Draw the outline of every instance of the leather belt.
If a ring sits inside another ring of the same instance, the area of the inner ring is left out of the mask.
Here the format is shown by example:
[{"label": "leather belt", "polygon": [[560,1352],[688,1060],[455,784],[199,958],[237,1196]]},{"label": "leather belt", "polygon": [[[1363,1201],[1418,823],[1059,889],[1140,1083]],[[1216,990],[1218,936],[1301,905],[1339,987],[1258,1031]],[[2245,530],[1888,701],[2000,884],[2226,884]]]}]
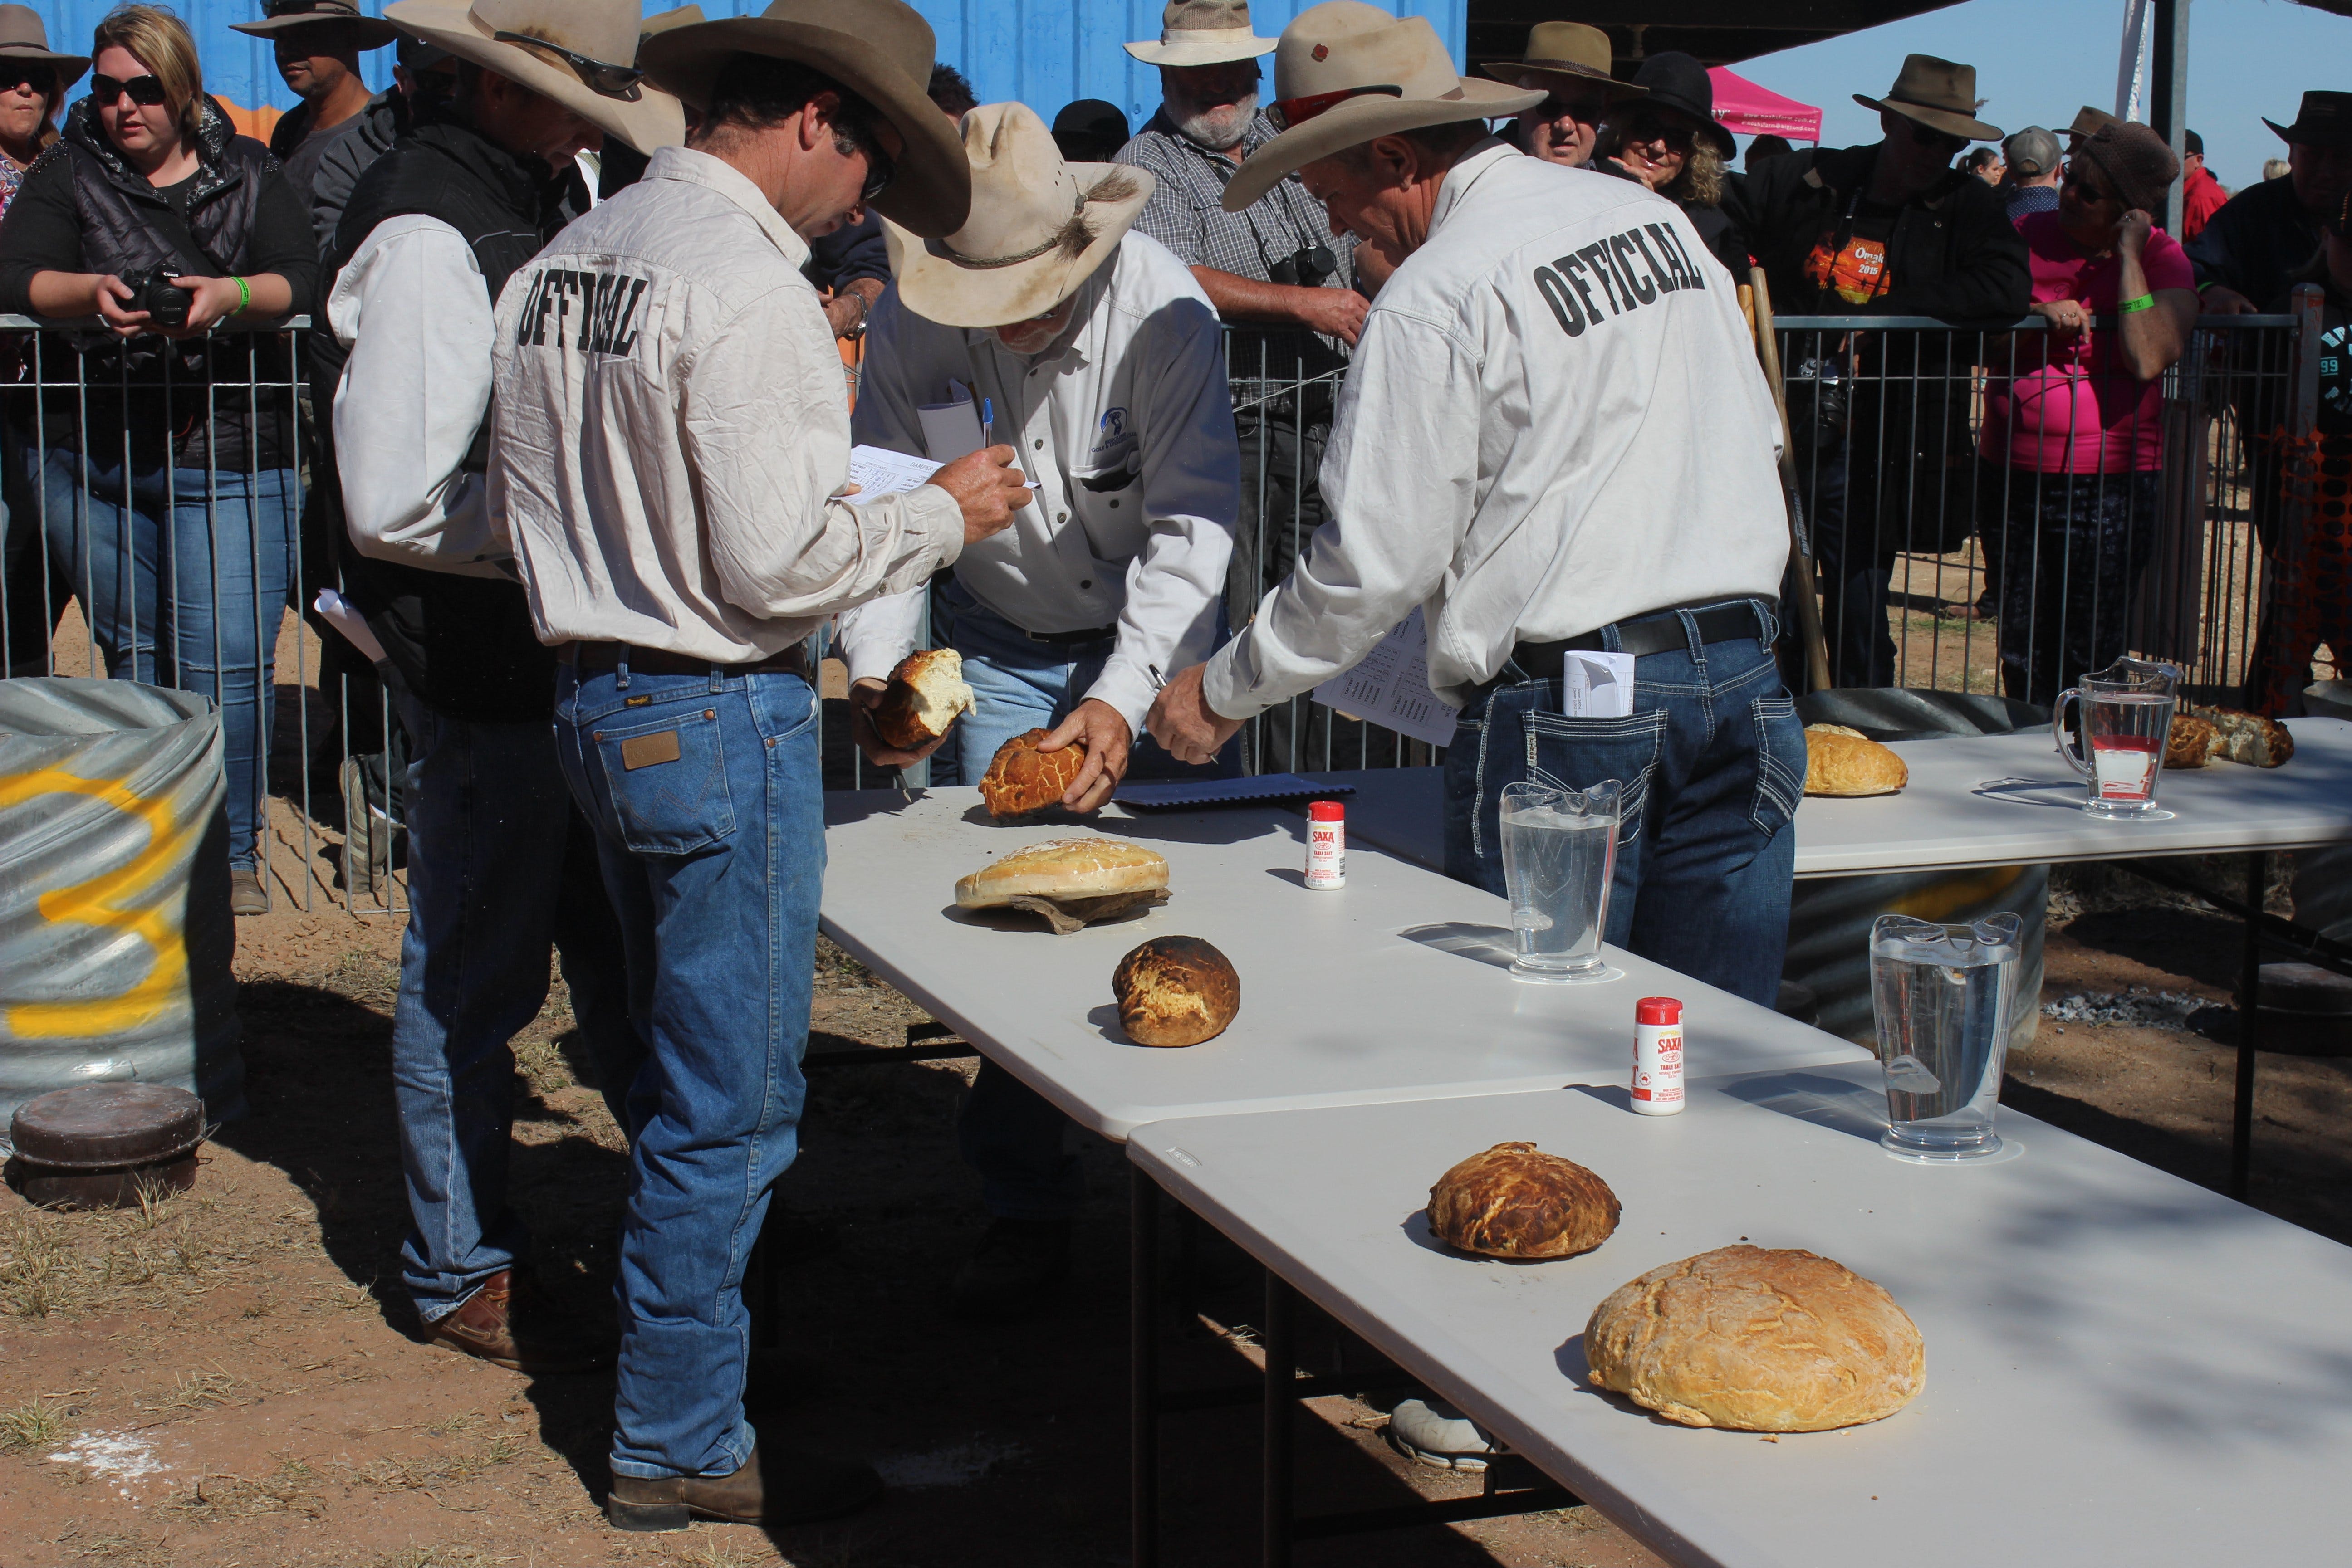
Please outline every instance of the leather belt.
[{"label": "leather belt", "polygon": [[799,643],[766,658],[747,664],[728,664],[614,642],[572,642],[560,656],[583,676],[614,672],[625,660],[633,674],[708,676],[715,673],[723,677],[769,673],[788,673],[813,679],[805,645]]},{"label": "leather belt", "polygon": [[[1619,651],[1638,656],[1686,649],[1689,644],[1681,611],[1666,611],[1617,622]],[[1766,631],[1751,601],[1742,600],[1692,612],[1702,644],[1763,638]],[[1518,642],[1512,658],[1529,676],[1557,678],[1562,671],[1566,652],[1604,650],[1603,632],[1596,630],[1570,639],[1549,642]]]},{"label": "leather belt", "polygon": [[1024,633],[1029,640],[1043,643],[1057,645],[1072,645],[1115,639],[1119,629],[1115,625],[1071,632],[1042,633],[1029,631]]}]

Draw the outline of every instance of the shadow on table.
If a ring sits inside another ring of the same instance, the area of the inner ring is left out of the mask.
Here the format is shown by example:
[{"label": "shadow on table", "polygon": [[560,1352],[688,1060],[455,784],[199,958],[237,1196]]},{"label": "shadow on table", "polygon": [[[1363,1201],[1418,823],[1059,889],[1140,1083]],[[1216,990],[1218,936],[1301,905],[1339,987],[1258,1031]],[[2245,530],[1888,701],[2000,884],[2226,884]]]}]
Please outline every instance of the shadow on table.
[{"label": "shadow on table", "polygon": [[1886,1103],[1882,1086],[1871,1082],[1858,1082],[1801,1071],[1769,1072],[1741,1077],[1719,1084],[1724,1092],[1733,1098],[1815,1125],[1875,1144],[1887,1126]]},{"label": "shadow on table", "polygon": [[1981,798],[2010,803],[2080,812],[2084,799],[2085,782],[2077,776],[2047,779],[2005,778],[1985,780],[1973,787],[1971,793]]},{"label": "shadow on table", "polygon": [[1443,922],[1402,929],[1398,934],[1409,941],[1490,966],[1509,968],[1517,955],[1516,935],[1511,928],[1474,923]]}]

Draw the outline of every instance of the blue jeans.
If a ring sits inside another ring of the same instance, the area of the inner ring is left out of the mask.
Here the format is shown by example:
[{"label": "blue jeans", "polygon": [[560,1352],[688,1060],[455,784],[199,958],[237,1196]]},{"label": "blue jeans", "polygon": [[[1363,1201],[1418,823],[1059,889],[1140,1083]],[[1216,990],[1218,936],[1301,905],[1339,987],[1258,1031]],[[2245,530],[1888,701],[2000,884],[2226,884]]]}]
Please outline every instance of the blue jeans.
[{"label": "blue jeans", "polygon": [[121,460],[89,459],[67,448],[52,448],[45,457],[46,527],[51,560],[69,577],[112,677],[199,693],[220,705],[225,747],[229,860],[235,867],[258,863],[267,749],[274,699],[274,650],[295,572],[296,475],[294,469],[219,470],[210,475],[199,468],[126,473]]},{"label": "blue jeans", "polygon": [[[949,578],[932,590],[933,644],[958,649],[975,701],[932,761],[934,785],[979,780],[1003,742],[1032,728],[1052,727],[1067,716],[1099,677],[1115,646],[1114,637],[1070,644],[1039,643],[977,601],[960,582]],[[1066,1147],[1067,1119],[1047,1101],[994,1062],[984,1062],[958,1118],[958,1142],[963,1159],[982,1176],[983,1206],[999,1218],[1058,1220],[1074,1215],[1085,1197],[1080,1161]],[[1181,765],[1147,735],[1138,735],[1131,748],[1128,778],[1172,779],[1239,776],[1238,742],[1228,746],[1213,765]]]},{"label": "blue jeans", "polygon": [[798,674],[578,674],[566,666],[557,674],[556,737],[566,779],[592,827],[626,946],[630,1013],[650,1052],[629,1100],[634,1168],[621,1240],[617,1291],[622,1326],[612,1470],[638,1478],[728,1475],[741,1466],[754,1440],[742,1411],[750,1333],[740,1287],[775,1183],[794,1160],[805,1091],[800,1062],[805,1049],[824,856],[816,695]]},{"label": "blue jeans", "polygon": [[[1769,644],[1777,628],[1760,602],[1761,637],[1702,644],[1685,618],[1689,646],[1638,659],[1633,715],[1622,718],[1569,718],[1561,716],[1558,680],[1528,678],[1514,664],[1465,708],[1446,760],[1446,871],[1458,879],[1506,895],[1499,824],[1499,800],[1506,785],[1524,779],[1581,789],[1612,778],[1625,785],[1606,936],[1610,943],[1768,1008],[1775,1004],[1786,943],[1793,867],[1793,820],[1807,768],[1802,727],[1778,673]],[[1603,632],[1609,648],[1619,646],[1613,626]]]},{"label": "blue jeans", "polygon": [[445,716],[403,694],[402,720],[409,737],[410,918],[404,932],[393,1040],[394,1083],[413,1228],[402,1249],[403,1282],[428,1323],[455,1310],[494,1273],[529,1260],[529,1235],[506,1201],[516,1072],[509,1041],[536,1017],[548,993],[551,946],[561,959],[582,1037],[608,1104],[625,1123],[625,1094],[645,1053],[629,1019],[621,932],[603,887],[594,841],[570,799],[549,724],[471,722]]}]

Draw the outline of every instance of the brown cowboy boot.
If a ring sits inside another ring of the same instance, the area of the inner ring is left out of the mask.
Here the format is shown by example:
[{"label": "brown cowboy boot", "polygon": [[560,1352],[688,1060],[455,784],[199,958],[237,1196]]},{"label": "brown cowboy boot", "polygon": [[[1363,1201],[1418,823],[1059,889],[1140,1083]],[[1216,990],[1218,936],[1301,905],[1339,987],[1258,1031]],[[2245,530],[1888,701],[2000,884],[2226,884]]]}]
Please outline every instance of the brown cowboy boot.
[{"label": "brown cowboy boot", "polygon": [[814,1521],[851,1512],[880,1498],[885,1487],[877,1474],[863,1461],[790,1449],[764,1449],[757,1445],[738,1470],[725,1477],[671,1477],[656,1479],[613,1475],[607,1517],[616,1528],[635,1532],[687,1529],[691,1518],[772,1526]]},{"label": "brown cowboy boot", "polygon": [[427,1341],[526,1375],[581,1373],[610,1365],[615,1349],[557,1308],[530,1278],[509,1270],[492,1274],[461,1306],[428,1325]]}]

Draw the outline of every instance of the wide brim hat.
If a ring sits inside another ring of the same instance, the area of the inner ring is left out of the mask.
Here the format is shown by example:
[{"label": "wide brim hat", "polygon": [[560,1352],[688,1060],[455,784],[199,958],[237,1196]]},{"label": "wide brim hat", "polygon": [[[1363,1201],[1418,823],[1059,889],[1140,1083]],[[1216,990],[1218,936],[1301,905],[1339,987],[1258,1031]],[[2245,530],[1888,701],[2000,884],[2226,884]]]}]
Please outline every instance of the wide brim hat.
[{"label": "wide brim hat", "polygon": [[1283,32],[1276,55],[1276,101],[1272,110],[1286,127],[1251,154],[1225,186],[1222,205],[1231,213],[1251,206],[1287,175],[1304,165],[1383,135],[1446,123],[1513,116],[1543,101],[1544,91],[1508,89],[1498,81],[1460,76],[1430,22],[1420,16],[1400,18],[1359,0],[1328,0],[1299,14]]},{"label": "wide brim hat", "polygon": [[641,13],[633,0],[393,0],[384,16],[403,30],[457,58],[483,67],[556,102],[646,154],[684,141],[684,110],[676,98],[649,82],[639,82],[634,99],[595,89],[562,57],[494,37],[502,30],[544,40],[546,49],[562,48],[608,65],[628,67],[635,60]]},{"label": "wide brim hat", "polygon": [[1647,90],[1612,76],[1613,48],[1608,35],[1600,28],[1575,22],[1543,22],[1532,26],[1522,59],[1487,61],[1476,68],[1481,74],[1521,89],[1552,91],[1559,85],[1584,86],[1597,83],[1608,89],[1610,101],[1645,96]]},{"label": "wide brim hat", "polygon": [[1157,186],[1150,172],[1125,164],[1066,162],[1044,121],[1023,103],[982,105],[963,117],[961,147],[971,167],[971,209],[967,222],[950,235],[925,239],[886,221],[885,237],[900,298],[910,311],[942,325],[973,329],[1008,326],[1046,315],[1076,292],[1116,249]]},{"label": "wide brim hat", "polygon": [[1713,110],[1713,83],[1704,65],[1695,57],[1677,51],[1663,51],[1645,59],[1635,78],[1645,93],[1648,104],[1670,109],[1692,120],[1727,161],[1737,154],[1734,134],[1715,117]]},{"label": "wide brim hat", "polygon": [[1854,101],[1871,109],[1891,111],[1925,126],[1967,141],[2000,141],[2004,131],[1976,118],[1975,68],[1929,56],[1914,54],[1907,57],[1894,87],[1881,99],[1854,93]]},{"label": "wide brim hat", "polygon": [[645,40],[641,61],[654,79],[697,109],[707,109],[719,71],[733,55],[751,54],[801,63],[832,78],[869,104],[898,131],[905,144],[890,184],[872,204],[877,213],[925,238],[950,233],[962,226],[970,208],[971,172],[954,124],[928,97],[927,89],[935,57],[936,39],[929,24],[903,0],[775,0],[760,16],[723,18],[676,28]]},{"label": "wide brim hat", "polygon": [[2352,93],[2315,90],[2304,93],[2294,123],[2284,127],[2264,117],[2263,123],[2286,142],[2334,149],[2352,148]]},{"label": "wide brim hat", "polygon": [[1256,36],[1252,27],[1245,0],[1170,0],[1164,10],[1160,39],[1129,42],[1122,47],[1135,59],[1157,67],[1197,67],[1257,58],[1276,49],[1277,40]]},{"label": "wide brim hat", "polygon": [[310,0],[300,7],[268,15],[260,20],[229,25],[231,30],[251,36],[268,37],[301,27],[328,24],[339,24],[351,29],[363,50],[377,48],[394,42],[397,30],[391,22],[362,13],[354,0]]},{"label": "wide brim hat", "polygon": [[48,47],[45,26],[38,13],[28,5],[0,4],[0,58],[48,64],[58,75],[60,94],[80,78],[92,64],[89,57],[59,53]]}]

